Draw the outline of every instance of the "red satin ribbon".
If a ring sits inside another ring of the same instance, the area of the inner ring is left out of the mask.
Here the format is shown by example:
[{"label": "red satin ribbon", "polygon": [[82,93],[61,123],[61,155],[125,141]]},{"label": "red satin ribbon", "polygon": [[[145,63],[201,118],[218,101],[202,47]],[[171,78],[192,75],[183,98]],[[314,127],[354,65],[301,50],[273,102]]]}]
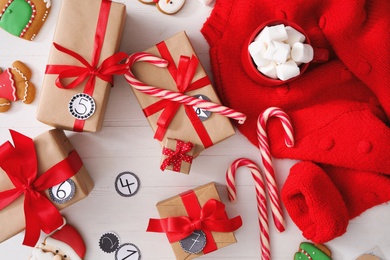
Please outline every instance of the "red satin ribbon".
[{"label": "red satin ribbon", "polygon": [[[53,43],[56,49],[73,57],[80,62],[84,66],[62,65],[47,65],[45,74],[58,74],[58,76],[55,83],[57,87],[61,88],[70,89],[75,87],[82,83],[86,79],[88,79],[83,92],[91,96],[93,95],[96,80],[96,76],[105,81],[113,84],[113,75],[121,75],[125,73],[128,65],[119,63],[128,57],[127,53],[119,52],[105,59],[98,68],[98,64],[105,35],[111,6],[111,0],[102,0],[95,35],[94,44],[91,63],[85,60],[82,56],[75,52],[55,43]],[[74,127],[74,131],[83,131],[85,120],[81,120],[75,119]],[[66,78],[75,78],[72,82],[65,86],[60,81]]]},{"label": "red satin ribbon", "polygon": [[13,147],[9,141],[0,146],[0,167],[5,171],[15,188],[0,192],[0,211],[6,207],[20,196],[24,194],[24,209],[26,224],[26,229],[23,244],[29,246],[34,246],[39,239],[41,230],[48,234],[55,230],[63,224],[63,219],[59,211],[50,201],[44,193],[45,190],[61,183],[72,177],[79,171],[82,166],[82,161],[75,150],[65,159],[54,166],[37,178],[37,162],[36,153],[33,140],[17,132],[10,130],[15,147]]},{"label": "red satin ribbon", "polygon": [[[190,58],[186,56],[181,56],[179,60],[178,67],[176,67],[175,63],[164,41],[156,45],[161,57],[168,61],[168,70],[175,82],[180,93],[184,93],[193,90],[201,88],[211,84],[207,76],[204,77],[196,81],[191,83],[197,69],[199,61],[195,55]],[[165,100],[160,100],[153,104],[143,109],[145,116],[147,117],[160,111],[163,110],[158,119],[157,123],[157,127],[154,138],[160,141],[162,141],[169,126],[181,104],[172,101],[163,99]],[[205,148],[212,146],[213,143],[206,129],[194,110],[192,106],[184,105],[185,110],[188,117],[203,144]]]},{"label": "red satin ribbon", "polygon": [[176,146],[175,151],[165,147],[163,147],[162,154],[167,156],[167,157],[162,163],[160,167],[160,169],[164,171],[168,166],[172,165],[173,167],[173,171],[181,172],[180,171],[182,161],[184,161],[190,164],[192,163],[193,158],[194,157],[186,154],[187,153],[194,147],[193,143],[189,142],[185,143],[184,142],[180,140],[176,140]]},{"label": "red satin ribbon", "polygon": [[185,238],[192,234],[196,230],[202,230],[206,236],[206,244],[203,250],[204,254],[217,250],[217,246],[213,237],[211,231],[218,232],[232,232],[242,226],[242,221],[240,216],[228,220],[225,210],[225,205],[220,201],[213,199],[208,200],[201,209],[197,198],[193,190],[180,195],[187,212],[188,216],[183,216],[171,217],[160,219],[150,219],[147,229],[148,232],[165,232],[170,243],[173,243]]}]

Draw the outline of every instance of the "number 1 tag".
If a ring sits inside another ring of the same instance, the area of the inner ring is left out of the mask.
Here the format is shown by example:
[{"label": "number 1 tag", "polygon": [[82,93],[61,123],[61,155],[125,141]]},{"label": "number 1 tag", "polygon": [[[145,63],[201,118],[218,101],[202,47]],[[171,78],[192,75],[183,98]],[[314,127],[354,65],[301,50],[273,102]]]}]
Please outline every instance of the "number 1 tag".
[{"label": "number 1 tag", "polygon": [[75,95],[74,95],[69,102],[69,112],[76,118],[80,120],[85,120],[92,116],[95,112],[96,106],[94,99],[89,95],[84,93],[79,93]]},{"label": "number 1 tag", "polygon": [[55,203],[59,204],[63,204],[72,199],[75,193],[76,186],[73,180],[69,179],[57,185],[50,188],[49,189],[49,193],[50,197]]}]

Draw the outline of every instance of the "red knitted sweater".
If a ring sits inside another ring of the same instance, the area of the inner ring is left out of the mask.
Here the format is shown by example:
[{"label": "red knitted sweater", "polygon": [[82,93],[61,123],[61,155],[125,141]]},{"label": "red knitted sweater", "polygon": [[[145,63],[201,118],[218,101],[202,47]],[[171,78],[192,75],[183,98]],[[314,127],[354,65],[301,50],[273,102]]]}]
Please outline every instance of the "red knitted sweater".
[{"label": "red knitted sweater", "polygon": [[[224,104],[246,114],[249,118],[244,125],[238,125],[238,129],[257,147],[256,122],[259,114],[267,108],[273,106],[282,108],[291,118],[295,133],[295,147],[287,149],[283,139],[283,130],[280,123],[271,119],[268,129],[272,155],[279,158],[290,158],[314,162],[325,169],[342,198],[351,197],[355,194],[375,193],[370,203],[351,205],[336,203],[346,207],[348,218],[355,217],[368,208],[390,200],[390,183],[389,176],[379,179],[386,191],[374,191],[357,183],[355,188],[348,188],[348,195],[340,187],[348,182],[347,176],[351,176],[349,172],[369,172],[374,175],[390,175],[390,130],[388,126],[390,115],[390,51],[389,45],[390,13],[390,0],[294,0],[254,0],[250,1],[224,0],[217,0],[214,8],[202,31],[210,46],[210,53],[216,88]],[[330,53],[330,60],[321,64],[311,64],[303,75],[289,83],[274,87],[268,87],[255,83],[246,75],[241,62],[241,52],[245,41],[260,24],[272,19],[286,19],[296,23],[305,30],[313,46],[328,49]],[[291,217],[304,232],[306,237],[316,242],[324,242],[342,234],[346,227],[326,237],[305,233],[308,223],[300,223],[298,210],[299,203],[292,202],[294,193],[291,180],[287,179],[283,193],[284,202]],[[337,172],[346,178],[338,177],[337,182],[330,172]],[[363,178],[377,182],[376,177],[367,177]],[[314,191],[307,191],[306,196],[314,196]],[[317,171],[307,167],[303,167],[307,171]],[[329,171],[329,167],[341,168]],[[327,196],[327,193],[318,196]],[[342,174],[348,170],[348,174]]]}]

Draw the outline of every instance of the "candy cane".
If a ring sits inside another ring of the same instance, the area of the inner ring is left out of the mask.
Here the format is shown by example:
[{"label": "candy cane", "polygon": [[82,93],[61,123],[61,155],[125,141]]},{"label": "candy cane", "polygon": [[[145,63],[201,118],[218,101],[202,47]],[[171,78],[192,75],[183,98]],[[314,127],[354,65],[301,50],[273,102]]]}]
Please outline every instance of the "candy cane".
[{"label": "candy cane", "polygon": [[238,121],[238,123],[242,124],[246,121],[246,116],[239,112],[224,106],[211,102],[193,97],[180,93],[158,88],[148,85],[136,79],[134,75],[131,71],[131,67],[137,62],[142,61],[147,62],[159,67],[166,67],[168,63],[166,60],[157,57],[150,54],[141,52],[132,54],[128,59],[129,67],[129,71],[124,76],[128,83],[134,88],[148,95],[164,99],[166,99],[183,104],[190,106],[193,106],[204,109],[208,111],[217,113],[227,117],[229,117]]},{"label": "candy cane", "polygon": [[282,233],[285,229],[285,224],[282,210],[280,205],[279,194],[274,172],[266,130],[266,126],[267,122],[270,117],[274,116],[279,118],[285,131],[285,136],[284,136],[287,147],[291,147],[294,146],[293,129],[289,119],[288,115],[279,108],[275,107],[271,107],[267,109],[259,116],[257,124],[257,134],[262,160],[264,166],[266,179],[267,183],[269,196],[270,196],[272,213],[275,225],[277,229]]},{"label": "candy cane", "polygon": [[245,158],[241,158],[236,160],[231,164],[226,173],[226,178],[229,201],[236,202],[235,174],[238,167],[245,166],[249,168],[255,181],[256,195],[257,199],[258,217],[259,224],[260,228],[260,235],[261,251],[262,259],[266,260],[270,260],[270,241],[266,200],[264,180],[260,169],[254,162]]}]

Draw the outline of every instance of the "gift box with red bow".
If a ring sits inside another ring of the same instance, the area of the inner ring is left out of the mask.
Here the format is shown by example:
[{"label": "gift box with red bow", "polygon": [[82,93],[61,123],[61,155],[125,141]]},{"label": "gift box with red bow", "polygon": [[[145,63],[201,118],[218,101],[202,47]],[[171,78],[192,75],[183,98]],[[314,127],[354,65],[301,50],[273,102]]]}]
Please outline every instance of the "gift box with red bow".
[{"label": "gift box with red bow", "polygon": [[212,182],[168,199],[159,202],[156,206],[161,219],[150,219],[147,232],[160,232],[165,233],[171,245],[177,259],[192,259],[237,242],[233,232],[243,225],[240,216],[228,218],[225,210],[225,206],[221,201],[218,192],[214,183]]},{"label": "gift box with red bow", "polygon": [[53,41],[53,45],[50,53],[43,84],[41,96],[37,112],[37,120],[57,128],[68,130],[95,132],[101,129],[111,87],[113,83],[113,75],[123,74],[126,69],[126,65],[120,62],[128,56],[124,53],[117,53],[121,40],[126,14],[126,5],[108,0],[63,0],[61,6]]},{"label": "gift box with red bow", "polygon": [[185,142],[180,140],[167,138],[163,144],[162,155],[162,159],[160,169],[164,171],[165,170],[169,170],[183,173],[188,174],[190,170],[193,158],[194,149],[194,145],[190,142]]},{"label": "gift box with red bow", "polygon": [[[235,132],[225,111],[227,107],[222,107],[221,103],[185,32],[183,31],[157,44],[141,53],[135,53],[129,57],[130,74],[125,74],[126,79],[132,87],[134,93],[148,121],[154,132],[154,136],[162,145],[167,138],[189,141],[195,145],[193,155],[196,157],[205,149],[233,135]],[[209,107],[213,107],[214,111],[188,104],[189,99],[196,103],[200,100],[210,103]],[[157,88],[151,91],[141,91],[136,87],[138,81],[149,86]],[[158,66],[162,61],[148,62],[155,57],[161,58],[167,63],[166,67]],[[162,91],[171,91],[159,96],[154,96]],[[138,58],[137,63],[133,60]],[[146,54],[154,57],[144,56]]]},{"label": "gift box with red bow", "polygon": [[23,244],[34,247],[39,238],[41,232],[50,233],[63,225],[63,218],[58,211],[86,197],[94,187],[94,183],[73,146],[62,130],[54,129],[41,134],[33,140],[15,131],[11,131],[14,146],[10,142],[6,142],[0,146],[0,243],[25,229],[25,236]]}]

